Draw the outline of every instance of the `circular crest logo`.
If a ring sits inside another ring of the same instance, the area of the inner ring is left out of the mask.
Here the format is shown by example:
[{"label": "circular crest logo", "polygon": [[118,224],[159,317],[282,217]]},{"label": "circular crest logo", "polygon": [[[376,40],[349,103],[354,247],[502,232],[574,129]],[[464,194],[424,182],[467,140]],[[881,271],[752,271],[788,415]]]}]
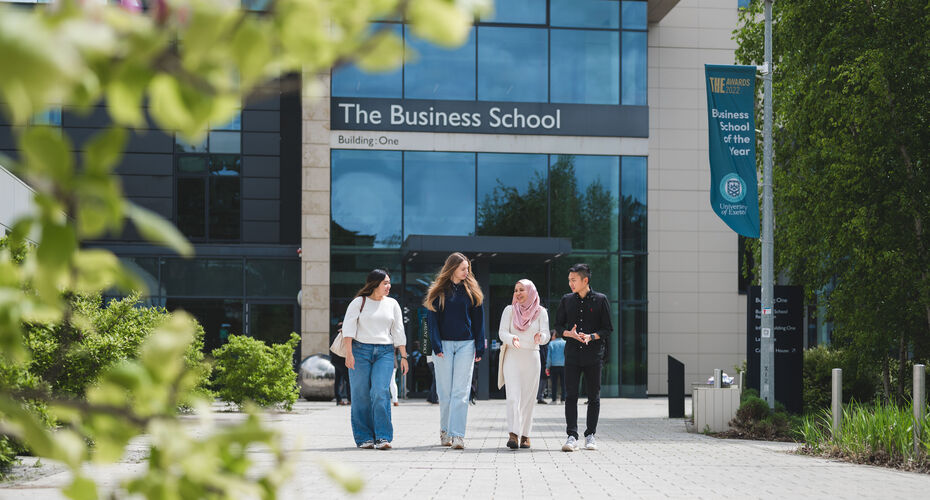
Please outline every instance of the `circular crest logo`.
[{"label": "circular crest logo", "polygon": [[731,203],[736,203],[741,201],[745,198],[746,192],[746,184],[740,176],[734,173],[724,176],[719,187],[722,197],[727,201]]}]

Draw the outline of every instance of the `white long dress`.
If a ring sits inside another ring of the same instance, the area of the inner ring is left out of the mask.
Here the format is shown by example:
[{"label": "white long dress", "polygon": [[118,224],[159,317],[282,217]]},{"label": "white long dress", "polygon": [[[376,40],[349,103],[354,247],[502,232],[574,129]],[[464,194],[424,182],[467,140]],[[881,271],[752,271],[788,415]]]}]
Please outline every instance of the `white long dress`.
[{"label": "white long dress", "polygon": [[[512,323],[512,306],[507,306],[502,314],[499,332],[499,337],[503,345],[500,370],[499,385],[506,385],[507,419],[508,432],[521,436],[529,437],[532,429],[532,417],[538,389],[541,368],[539,354],[540,345],[546,344],[550,339],[548,314],[545,308],[541,308],[540,314],[525,331],[517,330]],[[514,348],[512,341],[515,336],[519,339],[520,349]],[[541,334],[541,344],[535,344],[534,338],[537,333]]]}]

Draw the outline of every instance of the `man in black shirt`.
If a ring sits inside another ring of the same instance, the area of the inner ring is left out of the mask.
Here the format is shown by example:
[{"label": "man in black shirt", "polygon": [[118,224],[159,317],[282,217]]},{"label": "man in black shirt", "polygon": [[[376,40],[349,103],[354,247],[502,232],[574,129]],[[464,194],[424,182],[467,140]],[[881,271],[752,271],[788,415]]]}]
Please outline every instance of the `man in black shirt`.
[{"label": "man in black shirt", "polygon": [[606,354],[607,339],[612,331],[609,303],[606,296],[591,289],[589,285],[590,269],[586,264],[576,264],[569,269],[569,286],[572,292],[562,297],[557,310],[555,327],[563,332],[565,340],[565,373],[566,389],[565,412],[568,438],[562,451],[576,451],[579,447],[577,425],[577,409],[579,378],[584,374],[585,387],[588,399],[585,436],[585,449],[597,450],[595,437],[600,405],[599,397],[603,360]]}]

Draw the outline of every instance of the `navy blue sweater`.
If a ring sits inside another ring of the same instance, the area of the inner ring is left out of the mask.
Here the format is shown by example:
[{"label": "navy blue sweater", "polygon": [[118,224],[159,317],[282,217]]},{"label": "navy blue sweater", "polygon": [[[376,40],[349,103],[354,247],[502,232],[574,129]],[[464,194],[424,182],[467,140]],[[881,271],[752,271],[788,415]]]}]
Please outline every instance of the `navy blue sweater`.
[{"label": "navy blue sweater", "polygon": [[438,298],[433,304],[436,311],[428,311],[427,318],[427,327],[433,352],[437,354],[442,352],[441,340],[450,340],[454,341],[473,340],[475,344],[476,357],[483,357],[485,346],[485,341],[483,329],[483,310],[481,305],[473,305],[464,285],[465,284],[452,284],[452,291],[446,294],[444,308],[440,310]]}]

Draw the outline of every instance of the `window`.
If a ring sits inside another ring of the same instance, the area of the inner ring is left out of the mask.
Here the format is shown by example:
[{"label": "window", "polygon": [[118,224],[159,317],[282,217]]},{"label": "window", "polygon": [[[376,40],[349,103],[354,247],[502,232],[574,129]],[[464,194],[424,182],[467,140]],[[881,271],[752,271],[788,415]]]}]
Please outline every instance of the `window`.
[{"label": "window", "polygon": [[573,249],[617,250],[619,231],[619,156],[551,155],[550,163],[551,236],[572,238]]},{"label": "window", "polygon": [[475,52],[475,28],[473,27],[466,43],[456,49],[446,49],[429,43],[408,34],[406,42],[408,49],[408,57],[412,57],[409,49],[412,49],[414,60],[406,64],[404,79],[404,97],[410,99],[435,99],[474,100],[476,93],[475,73],[476,69]]},{"label": "window", "polygon": [[548,190],[547,155],[531,154],[505,154],[479,153],[477,157],[478,235],[520,236],[547,236]]},{"label": "window", "polygon": [[568,27],[609,28],[618,28],[620,23],[620,10],[617,0],[550,0],[550,22],[552,26]]},{"label": "window", "polygon": [[220,124],[211,124],[210,130],[204,139],[200,142],[195,144],[188,142],[176,135],[175,142],[175,150],[179,153],[204,153],[208,152],[219,153],[239,154],[241,151],[241,111],[237,111],[228,123]]},{"label": "window", "polygon": [[331,218],[331,244],[379,248],[401,246],[402,200],[401,194],[402,166],[402,153],[397,151],[371,151],[333,150],[331,154]]},{"label": "window", "polygon": [[622,105],[647,105],[647,36],[646,32],[623,31],[622,36],[622,45],[623,49],[622,60]]},{"label": "window", "polygon": [[493,16],[482,21],[498,23],[537,24],[546,24],[546,0],[506,0],[495,2]]},{"label": "window", "polygon": [[[332,70],[332,96],[342,97],[398,98],[402,96],[403,87],[402,83],[403,77],[402,67],[388,72],[367,72],[351,64]],[[399,37],[403,37],[402,25],[390,25],[390,29]],[[386,25],[382,23],[372,23],[372,30],[380,29]]]},{"label": "window", "polygon": [[621,6],[622,12],[621,17],[623,29],[647,30],[647,1],[622,1]]},{"label": "window", "polygon": [[550,72],[551,102],[595,104],[619,104],[620,80],[619,70],[620,41],[618,32],[604,31],[564,30],[553,29],[551,33],[552,51]]},{"label": "window", "polygon": [[241,230],[240,212],[241,208],[241,155],[232,155],[207,154],[209,155],[178,155],[177,160],[176,216],[178,228],[191,239],[224,240],[236,240],[240,238]]},{"label": "window", "polygon": [[548,31],[544,29],[519,28],[479,27],[478,34],[478,99],[488,101],[548,102],[547,80],[548,66]]},{"label": "window", "polygon": [[475,153],[419,152],[406,152],[404,156],[404,237],[412,234],[433,235],[473,235],[475,231]]},{"label": "window", "polygon": [[646,244],[647,218],[647,159],[643,157],[632,157],[628,156],[622,158],[621,187],[622,247],[623,251],[643,252],[647,250]]}]

